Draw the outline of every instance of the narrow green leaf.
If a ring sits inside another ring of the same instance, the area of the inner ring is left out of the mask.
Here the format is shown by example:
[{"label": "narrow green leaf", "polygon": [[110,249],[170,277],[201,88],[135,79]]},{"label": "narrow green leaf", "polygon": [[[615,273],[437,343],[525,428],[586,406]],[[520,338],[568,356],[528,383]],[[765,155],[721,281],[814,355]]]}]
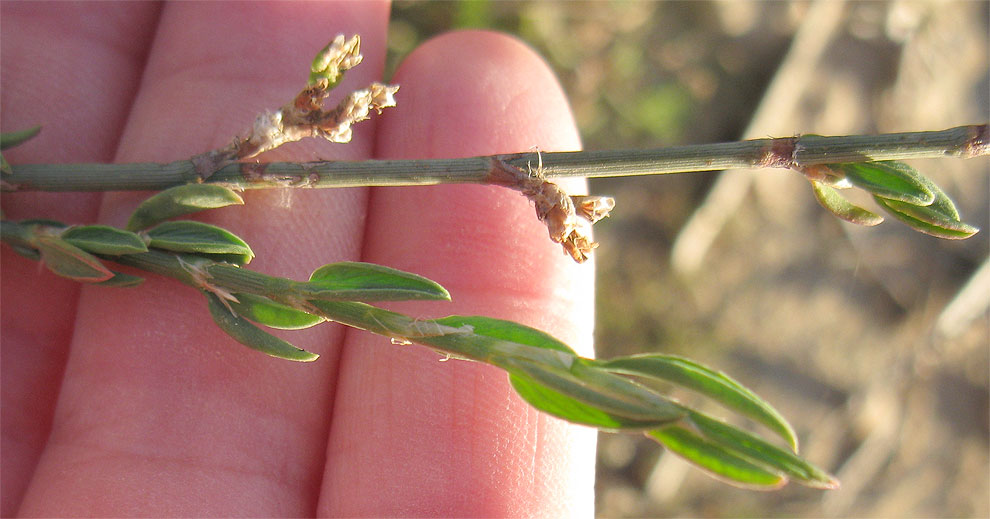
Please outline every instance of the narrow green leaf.
[{"label": "narrow green leaf", "polygon": [[[589,383],[570,372],[571,368],[581,360],[567,346],[546,334],[520,324],[483,317],[453,316],[435,320],[419,320],[358,302],[311,300],[311,304],[330,320],[397,339],[413,341],[459,358],[483,361],[501,367],[516,377],[524,399],[529,399],[534,406],[575,422],[606,427],[627,426],[641,428],[653,427],[683,417],[683,411],[651,391],[648,398],[643,396],[648,390],[620,376],[602,371],[598,374],[625,384],[626,394],[620,394],[614,385],[604,384],[596,379]],[[546,402],[546,396],[564,392],[568,395]],[[595,404],[601,409],[591,410]]]},{"label": "narrow green leaf", "polygon": [[318,359],[318,355],[296,347],[291,344],[260,329],[247,320],[231,312],[217,296],[211,293],[204,293],[207,298],[210,313],[217,325],[229,335],[242,344],[271,356],[288,360],[304,362],[308,362]]},{"label": "narrow green leaf", "polygon": [[36,225],[46,227],[50,227],[56,229],[60,229],[68,227],[65,223],[58,221],[49,219],[37,218],[35,219],[29,219],[21,220],[20,224],[24,226],[32,225]]},{"label": "narrow green leaf", "polygon": [[215,226],[195,221],[176,221],[164,222],[145,232],[150,239],[149,247],[179,252],[214,254],[228,254],[240,259],[246,264],[255,256],[247,244],[238,237],[226,230]]},{"label": "narrow green leaf", "polygon": [[715,400],[726,407],[767,426],[771,430],[778,434],[796,451],[798,442],[796,435],[786,419],[769,404],[745,387],[727,375],[682,357],[658,354],[642,354],[601,361],[597,364],[613,372],[665,380],[690,389]]},{"label": "narrow green leaf", "polygon": [[38,250],[30,247],[27,247],[10,243],[10,247],[18,254],[31,260],[37,261],[41,259],[41,256]]},{"label": "narrow green leaf", "polygon": [[227,188],[212,184],[188,184],[167,189],[145,200],[132,214],[126,226],[128,230],[135,231],[145,229],[173,217],[185,215],[203,210],[243,204],[243,199],[235,192]]},{"label": "narrow green leaf", "polygon": [[881,161],[879,162],[851,163],[830,165],[833,169],[837,168],[842,171],[851,183],[875,195],[916,205],[930,205],[935,199],[935,195],[928,189],[929,183],[911,167],[904,163],[895,161]]},{"label": "narrow green leaf", "polygon": [[322,266],[313,272],[308,282],[295,285],[295,289],[307,299],[361,301],[436,300],[450,300],[450,295],[442,286],[424,277],[379,265],[359,262],[342,262]]},{"label": "narrow green leaf", "polygon": [[13,173],[12,167],[6,159],[1,153],[0,156],[0,173],[9,175]]},{"label": "narrow green leaf", "polygon": [[566,344],[543,331],[510,321],[481,316],[458,316],[454,315],[435,320],[437,323],[456,328],[471,326],[473,334],[534,347],[555,350],[577,356],[576,352]]},{"label": "narrow green leaf", "polygon": [[58,275],[82,282],[98,282],[105,281],[113,277],[113,273],[102,264],[96,257],[77,247],[57,237],[45,235],[37,237],[34,242],[40,253],[42,261],[52,271]]},{"label": "narrow green leaf", "polygon": [[238,293],[233,295],[237,298],[236,302],[228,302],[232,309],[240,315],[255,322],[272,328],[292,330],[307,328],[326,321],[323,317],[315,316],[269,299],[265,297],[246,293]]},{"label": "narrow green leaf", "polygon": [[816,488],[830,489],[838,487],[838,482],[834,477],[791,452],[773,445],[751,434],[696,411],[689,411],[689,420],[705,438],[753,462],[779,471],[804,485]]},{"label": "narrow green leaf", "polygon": [[[413,339],[417,342],[468,358],[484,361],[502,368],[518,378],[520,387],[528,393],[521,395],[537,408],[544,409],[562,418],[580,423],[596,420],[613,424],[617,421],[636,427],[651,427],[680,418],[684,414],[679,408],[657,393],[626,378],[609,373],[581,359],[570,347],[544,332],[514,322],[478,316],[450,316],[432,321],[438,325],[457,330],[469,330],[471,333],[453,333]],[[574,401],[540,401],[539,398],[570,399]],[[574,402],[597,409],[594,413]],[[538,384],[543,388],[535,388],[532,384]]]},{"label": "narrow green leaf", "polygon": [[510,373],[510,383],[520,397],[535,408],[546,413],[571,422],[600,428],[606,430],[617,431],[625,429],[640,429],[659,425],[653,422],[632,420],[608,413],[600,409],[582,402],[544,385],[530,377],[519,373]]},{"label": "narrow green leaf", "polygon": [[5,133],[0,134],[0,150],[5,150],[18,145],[36,136],[41,130],[41,126],[35,126],[35,127],[23,130]]},{"label": "narrow green leaf", "polygon": [[818,201],[823,207],[842,220],[859,225],[868,226],[874,226],[883,222],[883,217],[851,203],[845,198],[839,194],[837,190],[819,181],[813,180],[811,182],[815,196]]},{"label": "narrow green leaf", "polygon": [[963,239],[971,237],[978,232],[978,228],[960,221],[960,217],[957,209],[951,199],[937,186],[929,182],[929,188],[935,195],[935,199],[929,206],[917,206],[894,200],[890,200],[875,196],[875,201],[896,218],[918,231],[941,238],[950,239]]},{"label": "narrow green leaf", "polygon": [[215,262],[222,263],[229,263],[241,267],[245,266],[253,259],[253,255],[241,254],[216,254],[198,253],[197,256],[205,257]]},{"label": "narrow green leaf", "polygon": [[375,307],[361,302],[343,301],[310,300],[309,303],[324,317],[332,321],[387,337],[399,340],[410,340],[429,335],[435,335],[443,332],[434,321],[426,320],[419,320],[394,312]]},{"label": "narrow green leaf", "polygon": [[937,223],[933,223],[929,220],[937,220],[937,213],[924,211],[925,207],[920,207],[878,197],[875,197],[878,204],[903,223],[915,230],[939,238],[950,240],[963,240],[977,233],[981,230],[966,223],[949,220],[943,220]]},{"label": "narrow green leaf", "polygon": [[116,287],[121,288],[125,288],[137,286],[143,283],[144,278],[132,275],[114,271],[110,271],[114,274],[113,277],[104,281],[97,283],[98,285]]},{"label": "narrow green leaf", "polygon": [[745,488],[760,490],[772,490],[783,486],[788,481],[781,474],[770,471],[756,465],[726,449],[718,444],[707,440],[680,426],[673,426],[647,432],[647,436],[659,442],[672,452],[701,468],[717,478]]},{"label": "narrow green leaf", "polygon": [[61,234],[61,238],[68,242],[89,252],[98,254],[117,255],[140,253],[147,251],[147,247],[143,240],[137,234],[105,225],[72,226]]},{"label": "narrow green leaf", "polygon": [[926,188],[935,195],[934,201],[927,207],[939,215],[938,221],[947,219],[956,222],[960,221],[960,216],[957,209],[952,201],[945,192],[927,177],[919,175],[919,179],[925,184]]},{"label": "narrow green leaf", "polygon": [[521,388],[520,396],[534,407],[569,421],[590,425],[602,426],[606,423],[616,424],[620,428],[652,428],[681,419],[685,414],[680,407],[653,392],[654,402],[645,402],[638,394],[628,395],[618,394],[610,389],[590,384],[584,379],[556,367],[517,359],[508,359],[495,363],[516,377],[517,392]]}]

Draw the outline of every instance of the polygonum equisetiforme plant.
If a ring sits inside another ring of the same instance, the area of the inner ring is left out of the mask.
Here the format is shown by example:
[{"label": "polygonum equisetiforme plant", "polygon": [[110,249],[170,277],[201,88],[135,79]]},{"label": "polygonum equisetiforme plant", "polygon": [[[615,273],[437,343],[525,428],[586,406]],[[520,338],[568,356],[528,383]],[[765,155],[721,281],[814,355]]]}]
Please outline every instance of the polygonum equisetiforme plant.
[{"label": "polygonum equisetiforme plant", "polygon": [[[54,273],[77,281],[122,287],[138,286],[143,278],[114,270],[107,264],[117,264],[177,279],[202,293],[215,324],[242,344],[274,357],[307,363],[319,357],[261,329],[303,329],[329,320],[407,343],[418,343],[450,357],[488,363],[506,371],[517,394],[537,409],[569,421],[611,431],[639,431],[718,478],[747,487],[772,490],[791,480],[816,488],[835,488],[837,480],[797,455],[796,432],[774,408],[727,375],[681,357],[654,353],[609,359],[586,359],[551,335],[517,323],[480,316],[450,316],[437,319],[415,318],[374,306],[376,302],[410,300],[449,300],[448,291],[430,279],[384,266],[357,262],[334,263],[317,268],[306,281],[281,278],[247,269],[255,253],[243,239],[220,227],[176,217],[242,203],[239,190],[273,187],[328,187],[366,185],[404,185],[469,182],[499,185],[517,190],[532,201],[552,240],[577,262],[585,261],[596,246],[588,229],[615,206],[611,197],[569,195],[549,179],[570,176],[590,177],[706,171],[739,167],[784,167],[806,176],[818,201],[839,218],[862,225],[878,225],[884,218],[845,199],[838,189],[856,187],[871,194],[880,208],[917,230],[942,238],[963,239],[978,231],[962,221],[952,201],[938,186],[898,159],[946,156],[972,157],[988,154],[988,125],[961,127],[943,131],[844,137],[806,136],[634,151],[547,153],[532,152],[448,160],[382,160],[357,162],[263,163],[244,161],[286,143],[314,136],[340,143],[350,142],[352,125],[394,105],[398,86],[374,83],[328,109],[322,105],[345,71],[361,63],[360,40],[339,36],[314,59],[306,88],[279,110],[260,114],[249,132],[226,147],[168,164],[127,164],[1,165],[3,191],[62,190],[159,190],[133,212],[124,228],[96,225],[73,225],[45,219],[2,221],[2,240],[15,252],[40,261]],[[671,399],[661,388],[671,384],[689,389],[764,427],[781,441],[774,443]],[[2,149],[16,145],[37,134],[38,128],[2,135]]]}]

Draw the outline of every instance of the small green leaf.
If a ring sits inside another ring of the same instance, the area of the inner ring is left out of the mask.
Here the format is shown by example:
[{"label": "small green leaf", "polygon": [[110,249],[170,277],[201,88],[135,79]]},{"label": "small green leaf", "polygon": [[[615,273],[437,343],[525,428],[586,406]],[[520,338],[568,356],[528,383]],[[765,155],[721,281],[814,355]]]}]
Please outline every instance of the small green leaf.
[{"label": "small green leaf", "polygon": [[227,230],[201,222],[184,220],[180,221],[164,222],[145,232],[150,239],[149,246],[170,251],[211,254],[226,254],[242,260],[246,265],[254,256],[253,252],[245,242]]},{"label": "small green leaf", "polygon": [[890,200],[879,197],[874,197],[878,204],[898,219],[918,231],[941,238],[950,239],[963,239],[968,238],[977,233],[980,229],[960,221],[958,211],[951,199],[937,186],[926,178],[927,188],[935,194],[935,199],[929,206],[917,206],[894,200]]},{"label": "small green leaf", "polygon": [[143,240],[137,234],[108,226],[100,225],[72,226],[62,233],[61,238],[68,242],[89,252],[98,254],[117,255],[140,253],[147,251],[147,247]]},{"label": "small green leaf", "polygon": [[20,224],[25,226],[32,225],[36,225],[46,227],[51,227],[57,229],[61,229],[67,227],[66,224],[58,221],[49,219],[38,218],[36,219],[29,219],[21,220]]},{"label": "small green leaf", "polygon": [[315,316],[269,299],[265,297],[246,293],[236,293],[237,302],[229,302],[230,307],[240,315],[255,322],[272,328],[289,330],[304,329],[326,321],[323,317]]},{"label": "small green leaf", "polygon": [[482,336],[525,345],[564,352],[577,357],[577,353],[566,344],[543,331],[510,321],[481,316],[458,316],[454,315],[435,320],[437,323],[456,328],[470,326],[474,335]]},{"label": "small green leaf", "polygon": [[127,288],[137,286],[143,283],[144,278],[132,275],[114,271],[112,271],[114,275],[110,279],[97,283],[98,285],[122,288]]},{"label": "small green leaf", "polygon": [[948,218],[938,210],[930,207],[920,207],[874,196],[877,203],[900,221],[920,232],[944,239],[966,239],[976,234],[980,229],[965,223]]},{"label": "small green leaf", "polygon": [[40,260],[41,256],[38,250],[33,248],[23,246],[9,243],[10,247],[17,253],[22,256],[35,261]]},{"label": "small green leaf", "polygon": [[599,365],[611,371],[631,375],[665,380],[690,389],[715,400],[728,408],[765,425],[778,434],[796,451],[797,447],[797,439],[793,430],[786,420],[770,405],[761,399],[754,393],[730,377],[726,375],[684,358],[670,355],[652,354],[642,354],[602,361],[597,361]]},{"label": "small green leaf", "polygon": [[293,286],[305,299],[361,301],[436,300],[450,300],[450,295],[442,286],[424,277],[379,265],[359,262],[342,262],[322,266],[312,273],[310,281]]},{"label": "small green leaf", "polygon": [[638,421],[610,414],[598,408],[582,402],[544,385],[529,376],[518,373],[510,373],[510,382],[512,386],[522,399],[537,409],[551,415],[571,422],[600,428],[606,430],[640,429],[658,425],[656,422]]},{"label": "small green leaf", "polygon": [[36,136],[41,130],[41,126],[35,126],[35,127],[24,130],[5,133],[0,134],[0,150],[5,150],[18,145]]},{"label": "small green leaf", "polygon": [[673,426],[645,433],[650,437],[663,445],[672,452],[710,473],[717,478],[745,488],[760,490],[772,490],[783,486],[788,481],[782,475],[765,469],[726,449],[721,445],[707,440],[681,426]]},{"label": "small green leaf", "polygon": [[[580,423],[590,424],[589,419],[611,424],[624,423],[633,427],[651,427],[680,418],[684,414],[679,408],[657,393],[626,378],[606,372],[582,359],[568,346],[544,332],[514,322],[478,316],[450,316],[432,321],[438,325],[465,332],[415,338],[416,342],[467,358],[481,360],[504,369],[518,379],[516,383],[526,393],[520,395],[534,406],[562,418]],[[593,412],[581,405],[598,409]],[[551,398],[547,402],[540,398]]]},{"label": "small green leaf", "polygon": [[213,254],[199,253],[198,255],[202,257],[206,257],[211,260],[218,263],[227,263],[241,267],[245,266],[253,259],[253,255],[239,254]]},{"label": "small green leaf", "polygon": [[819,181],[813,180],[811,182],[815,196],[820,204],[834,215],[841,219],[854,224],[866,226],[874,226],[883,222],[883,217],[851,203],[837,192],[837,190]]},{"label": "small green leaf", "polygon": [[[327,319],[356,328],[401,341],[416,341],[425,345],[432,345],[426,339],[437,339],[468,336],[473,336],[469,328],[460,329],[440,324],[437,320],[426,320],[416,319],[399,313],[386,310],[361,302],[341,301],[309,300],[308,302]],[[467,348],[458,353],[460,356],[480,360],[476,355],[486,353],[483,345],[470,341],[453,343]]]},{"label": "small green leaf", "polygon": [[681,419],[685,414],[677,405],[654,393],[654,402],[645,402],[637,397],[641,395],[624,395],[605,387],[590,384],[584,379],[556,367],[517,359],[508,359],[495,363],[516,378],[510,380],[522,398],[535,407],[560,418],[578,423],[613,428],[652,428]]},{"label": "small green leaf", "polygon": [[145,229],[173,217],[185,215],[203,210],[243,204],[243,199],[235,192],[227,188],[213,184],[187,184],[167,189],[145,200],[132,214],[126,226],[128,230],[135,231]]},{"label": "small green leaf", "polygon": [[816,488],[832,489],[839,485],[835,478],[791,452],[775,446],[753,435],[696,411],[689,411],[689,420],[705,438],[757,464],[779,471],[804,485]]},{"label": "small green leaf", "polygon": [[274,357],[295,361],[308,362],[318,359],[318,355],[296,347],[291,344],[260,329],[247,320],[231,312],[217,296],[211,293],[204,293],[207,298],[211,315],[218,326],[237,341],[249,347]]},{"label": "small green leaf", "polygon": [[40,253],[42,261],[52,271],[58,275],[82,282],[98,282],[105,281],[113,277],[113,273],[102,264],[96,257],[77,247],[55,236],[44,235],[35,238],[34,242]]},{"label": "small green leaf", "polygon": [[519,359],[531,361],[535,360],[549,367],[567,370],[571,368],[578,357],[568,346],[544,332],[514,322],[479,316],[450,316],[426,322],[449,331],[460,331],[461,333],[436,334],[416,340],[422,344],[435,346],[444,351],[455,353],[460,356],[492,363],[504,368],[501,363],[506,360]]},{"label": "small green leaf", "polygon": [[830,165],[831,168],[840,170],[852,184],[865,190],[875,195],[916,205],[929,205],[935,200],[935,195],[928,188],[929,183],[916,170],[904,163],[895,161],[881,161],[879,162],[849,163]]}]

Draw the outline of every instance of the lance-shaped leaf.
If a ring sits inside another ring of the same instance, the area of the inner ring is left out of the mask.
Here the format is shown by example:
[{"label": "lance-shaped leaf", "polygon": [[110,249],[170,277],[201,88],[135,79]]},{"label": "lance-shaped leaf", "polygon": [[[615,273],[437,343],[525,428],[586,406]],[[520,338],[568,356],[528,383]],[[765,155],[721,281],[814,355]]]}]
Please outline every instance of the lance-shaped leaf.
[{"label": "lance-shaped leaf", "polygon": [[600,428],[604,430],[617,431],[627,429],[640,429],[660,425],[655,422],[634,420],[618,415],[609,413],[597,407],[587,404],[547,386],[537,381],[531,377],[518,372],[510,372],[510,382],[513,388],[522,399],[537,409],[551,415],[571,422]]},{"label": "lance-shaped leaf", "polygon": [[791,452],[773,445],[749,433],[696,411],[689,411],[688,419],[698,432],[708,440],[738,455],[746,458],[752,462],[781,473],[804,485],[816,488],[830,489],[838,487],[838,482],[834,477]]},{"label": "lance-shaped leaf", "polygon": [[102,264],[96,257],[77,247],[55,236],[44,235],[36,238],[34,242],[40,253],[42,261],[52,271],[58,275],[82,282],[98,282],[105,281],[113,277],[113,273]]},{"label": "lance-shaped leaf", "polygon": [[103,225],[87,225],[71,227],[61,234],[61,238],[78,247],[95,254],[119,255],[139,253],[148,251],[144,241],[135,233]]},{"label": "lance-shaped leaf", "polygon": [[41,131],[41,126],[35,126],[35,127],[23,130],[5,133],[0,134],[0,150],[4,150],[18,145],[36,136]]},{"label": "lance-shaped leaf", "polygon": [[966,239],[977,233],[979,229],[966,223],[947,219],[940,219],[940,214],[936,211],[929,211],[927,207],[919,207],[875,196],[876,202],[897,219],[916,230],[942,239]]},{"label": "lance-shaped leaf", "polygon": [[23,246],[15,244],[9,244],[12,250],[22,256],[27,258],[31,260],[37,261],[41,259],[41,255],[37,249]]},{"label": "lance-shaped leaf", "polygon": [[365,303],[349,301],[311,300],[307,302],[321,315],[332,321],[405,342],[415,340],[421,343],[420,338],[449,334],[464,333],[470,331],[441,325],[433,320],[422,320],[372,306]]},{"label": "lance-shaped leaf", "polygon": [[21,220],[20,223],[22,226],[26,226],[33,225],[45,227],[50,227],[54,229],[63,229],[68,227],[65,223],[58,221],[49,219],[39,218],[34,219],[29,219]]},{"label": "lance-shaped leaf", "polygon": [[149,246],[156,248],[178,252],[231,255],[235,259],[248,263],[255,256],[250,248],[243,240],[226,230],[215,226],[195,221],[172,221],[162,223],[144,233],[150,238]]},{"label": "lance-shaped leaf", "polygon": [[110,271],[113,273],[113,277],[104,281],[97,283],[98,285],[105,286],[109,286],[121,288],[125,288],[137,286],[144,282],[144,278],[115,271]]},{"label": "lance-shaped leaf", "polygon": [[271,300],[265,297],[246,293],[238,293],[234,295],[237,301],[229,301],[228,305],[238,314],[257,323],[273,328],[291,330],[304,329],[326,321],[323,317],[313,315],[280,303]]},{"label": "lance-shaped leaf", "polygon": [[681,357],[657,354],[643,354],[596,362],[606,369],[620,373],[663,380],[685,387],[713,399],[728,408],[765,425],[778,434],[796,451],[798,442],[794,431],[781,414],[751,391],[727,375]]},{"label": "lance-shaped leaf", "polygon": [[545,332],[515,322],[481,316],[460,316],[454,315],[431,321],[436,325],[459,333],[435,334],[418,342],[461,356],[491,363],[504,367],[499,363],[506,359],[519,359],[538,362],[550,367],[566,370],[570,370],[578,356],[570,347]]},{"label": "lance-shaped leaf", "polygon": [[435,320],[438,323],[456,328],[470,327],[474,335],[481,336],[539,348],[560,351],[576,357],[576,352],[566,344],[547,333],[540,330],[511,321],[482,316],[460,316],[454,315]]},{"label": "lance-shaped leaf", "polygon": [[294,285],[294,290],[307,299],[342,301],[365,301],[432,300],[450,300],[450,295],[444,288],[435,282],[421,276],[375,264],[356,262],[342,262],[323,266],[314,271],[307,282]]},{"label": "lance-shaped leaf", "polygon": [[[534,407],[547,413],[572,422],[599,427],[611,430],[652,428],[681,419],[684,414],[675,404],[646,388],[630,386],[629,394],[622,394],[611,387],[604,387],[553,366],[519,359],[507,359],[496,363],[510,373],[510,382],[522,398]],[[646,393],[652,393],[648,399],[642,397]]]},{"label": "lance-shaped leaf", "polygon": [[295,361],[308,362],[318,359],[319,355],[307,351],[296,347],[291,344],[260,329],[246,319],[235,314],[213,293],[203,292],[207,298],[210,313],[217,325],[229,335],[240,343],[274,357]]},{"label": "lance-shaped leaf", "polygon": [[929,190],[935,195],[935,199],[929,206],[918,206],[894,200],[890,200],[875,196],[875,200],[886,210],[895,217],[916,230],[941,238],[950,239],[965,239],[977,233],[980,229],[960,221],[960,216],[957,209],[951,199],[935,184],[925,179]]},{"label": "lance-shaped leaf", "polygon": [[783,475],[757,465],[714,442],[709,441],[688,429],[678,426],[673,426],[648,432],[648,436],[662,444],[669,450],[720,479],[735,485],[758,490],[774,490],[786,484],[787,480]]},{"label": "lance-shaped leaf", "polygon": [[916,205],[929,205],[935,200],[935,194],[930,191],[928,187],[930,183],[913,168],[904,163],[895,161],[882,161],[878,162],[850,163],[830,165],[831,168],[840,170],[849,182],[875,195]]},{"label": "lance-shaped leaf", "polygon": [[203,210],[243,204],[243,199],[235,192],[227,188],[212,184],[187,184],[167,189],[149,198],[139,205],[129,219],[126,228],[132,231],[142,230],[174,217],[185,215]]},{"label": "lance-shaped leaf", "polygon": [[[24,130],[5,133],[0,134],[0,150],[4,150],[19,145],[28,140],[36,136],[41,130],[41,126],[37,126]],[[0,153],[0,171],[4,174],[13,174],[12,168],[5,158]]]},{"label": "lance-shaped leaf", "polygon": [[853,204],[841,195],[834,188],[816,180],[812,180],[811,182],[816,199],[820,204],[834,215],[841,219],[851,223],[866,226],[874,226],[883,222],[883,217]]},{"label": "lance-shaped leaf", "polygon": [[570,421],[609,428],[616,427],[651,427],[680,418],[684,414],[663,396],[626,378],[609,373],[581,359],[570,347],[546,333],[515,322],[476,316],[450,316],[433,322],[461,332],[420,338],[412,340],[460,356],[481,360],[505,369],[515,378],[513,383],[522,397],[535,407]]}]

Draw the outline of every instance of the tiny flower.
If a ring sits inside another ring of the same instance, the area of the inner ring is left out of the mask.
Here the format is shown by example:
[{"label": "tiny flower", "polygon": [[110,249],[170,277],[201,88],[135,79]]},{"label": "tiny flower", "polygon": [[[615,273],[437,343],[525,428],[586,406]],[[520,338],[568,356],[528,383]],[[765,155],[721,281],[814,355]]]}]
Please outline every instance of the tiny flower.
[{"label": "tiny flower", "polygon": [[335,83],[341,73],[360,64],[363,58],[360,52],[360,38],[356,35],[349,40],[345,40],[343,35],[339,35],[317,55],[311,65],[310,85],[319,85],[326,89]]}]

